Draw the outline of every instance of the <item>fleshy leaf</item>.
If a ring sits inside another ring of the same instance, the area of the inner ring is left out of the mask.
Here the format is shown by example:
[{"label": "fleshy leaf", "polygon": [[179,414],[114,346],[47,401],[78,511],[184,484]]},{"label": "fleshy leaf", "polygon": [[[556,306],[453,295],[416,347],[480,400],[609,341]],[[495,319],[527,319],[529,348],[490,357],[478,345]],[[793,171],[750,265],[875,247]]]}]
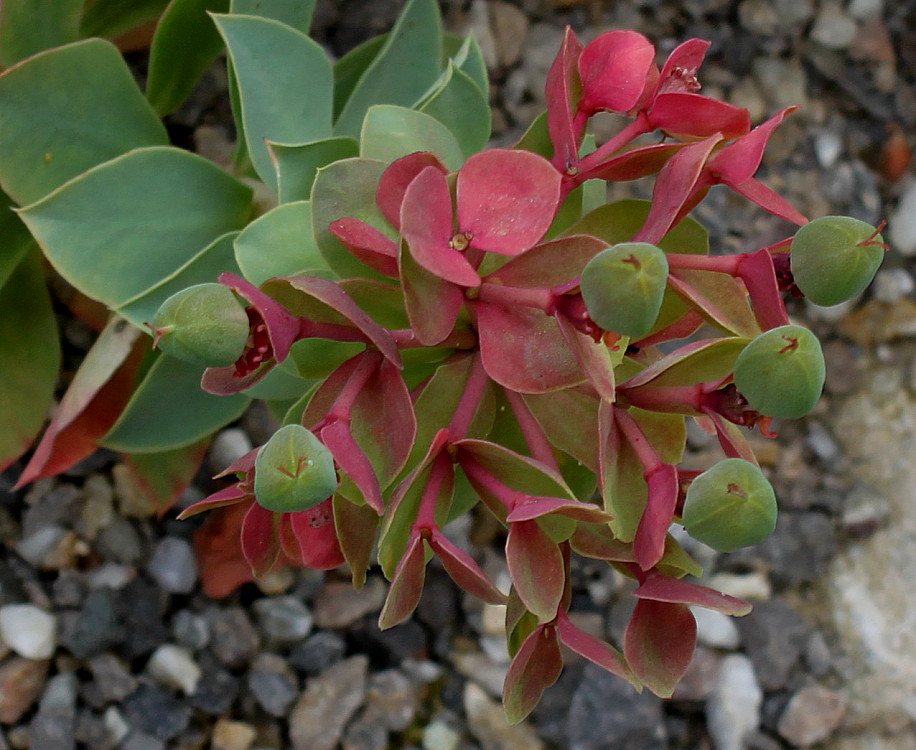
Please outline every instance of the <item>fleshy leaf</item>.
[{"label": "fleshy leaf", "polygon": [[761,162],[766,145],[772,134],[785,117],[798,108],[794,106],[782,109],[745,135],[726,145],[709,159],[708,166],[709,170],[716,175],[716,179],[730,185],[744,182],[755,174]]},{"label": "fleshy leaf", "polygon": [[470,555],[455,545],[435,528],[427,541],[432,549],[439,558],[446,571],[455,583],[466,592],[490,604],[505,604],[506,598],[487,577]]},{"label": "fleshy leaf", "polygon": [[556,632],[553,627],[543,625],[536,628],[530,633],[516,653],[506,675],[503,692],[503,703],[507,719],[511,725],[521,722],[536,706],[544,690],[556,682],[562,670],[562,659],[556,638]]},{"label": "fleshy leaf", "polygon": [[427,271],[449,282],[466,287],[474,287],[480,285],[480,277],[459,248],[453,246],[452,209],[451,197],[445,177],[436,167],[427,167],[408,185],[401,207],[401,231],[413,259]]},{"label": "fleshy leaf", "polygon": [[556,631],[561,643],[573,651],[611,673],[628,681],[635,682],[634,678],[619,652],[608,644],[597,639],[585,632],[574,626],[567,616],[558,617]]},{"label": "fleshy leaf", "polygon": [[491,134],[491,112],[486,95],[471,76],[450,62],[443,76],[443,84],[433,96],[425,100],[418,110],[431,116],[448,127],[454,136],[465,158],[484,149]]},{"label": "fleshy leaf", "polygon": [[203,512],[233,505],[246,498],[251,498],[251,495],[237,484],[232,484],[187,507],[178,514],[177,519],[183,520]]},{"label": "fleshy leaf", "polygon": [[434,167],[445,175],[449,172],[436,155],[430,152],[417,152],[402,157],[392,162],[380,176],[375,196],[378,207],[390,225],[401,231],[401,209],[405,194],[411,182],[427,167]]},{"label": "fleshy leaf", "polygon": [[330,231],[352,255],[381,274],[392,277],[398,277],[398,266],[397,262],[398,244],[371,225],[356,219],[345,217],[332,222],[329,226]]},{"label": "fleshy leaf", "polygon": [[[0,150],[4,155],[0,168],[0,185],[20,205],[34,202],[86,170],[135,148],[168,144],[167,135],[156,114],[145,101],[120,53],[112,44],[98,39],[90,39],[43,52],[6,71],[0,78],[0,109],[5,113],[0,128]],[[108,221],[121,214],[110,202],[104,214]]]},{"label": "fleshy leaf", "polygon": [[394,573],[386,600],[379,617],[379,628],[384,629],[392,627],[406,619],[415,609],[421,597],[425,576],[425,547],[422,537],[418,534],[414,534]]},{"label": "fleshy leaf", "polygon": [[338,542],[331,497],[323,502],[307,510],[286,514],[289,519],[292,531],[298,541],[301,554],[300,562],[303,566],[318,570],[327,570],[337,567],[343,563],[345,559]]},{"label": "fleshy leaf", "polygon": [[673,578],[651,571],[644,581],[632,592],[635,597],[644,600],[695,605],[719,611],[728,615],[740,616],[748,614],[751,610],[751,605],[743,600],[722,593],[713,589],[680,579]]},{"label": "fleshy leaf", "polygon": [[747,344],[749,340],[740,336],[715,339],[705,339],[689,343],[670,352],[654,362],[632,377],[621,383],[619,387],[625,390],[634,389],[640,386],[649,385],[658,387],[687,385],[722,379],[731,371],[735,360]]},{"label": "fleshy leaf", "polygon": [[357,78],[334,126],[334,134],[358,137],[365,114],[373,104],[391,104],[409,107],[413,105],[435,81],[441,70],[440,59],[442,44],[442,36],[438,5],[434,0],[409,0],[392,29],[385,37],[380,49],[369,47],[363,57],[371,60],[364,68],[365,58],[352,66]]},{"label": "fleshy leaf", "polygon": [[52,402],[61,359],[57,328],[38,251],[33,246],[11,273],[0,289],[0,370],[0,469],[4,468],[26,450],[42,426]]},{"label": "fleshy leaf", "polygon": [[672,520],[678,496],[679,486],[677,472],[672,464],[663,464],[647,476],[648,498],[637,528],[634,543],[634,550],[638,564],[644,571],[652,568],[663,557],[667,532]]},{"label": "fleshy leaf", "polygon": [[[554,318],[534,308],[518,306],[511,307],[495,304],[477,302],[473,305],[477,313],[481,353],[487,372],[493,380],[510,389],[522,393],[543,393],[579,384],[585,380],[585,376],[565,341]],[[529,344],[534,340],[538,341],[537,347]]]},{"label": "fleshy leaf", "polygon": [[317,0],[296,0],[292,2],[288,0],[231,0],[231,13],[237,15],[247,15],[268,18],[281,22],[304,33],[308,33]]},{"label": "fleshy leaf", "polygon": [[239,586],[253,579],[251,567],[246,560],[241,547],[241,534],[242,524],[248,509],[247,504],[235,504],[230,507],[220,508],[210,514],[202,526],[194,532],[193,546],[200,570],[202,590],[209,597],[218,599],[227,596]]},{"label": "fleshy leaf", "polygon": [[583,556],[595,559],[618,562],[635,562],[632,545],[618,540],[606,524],[597,524],[579,523],[570,541],[572,550]]},{"label": "fleshy leaf", "polygon": [[556,615],[565,584],[565,573],[562,554],[559,547],[539,525],[536,520],[514,522],[510,525],[506,546],[506,560],[513,584],[525,607],[543,621],[552,620]]},{"label": "fleshy leaf", "polygon": [[304,143],[329,137],[331,133],[333,75],[330,61],[321,46],[297,30],[280,22],[260,17],[239,15],[212,15],[213,19],[224,39],[237,81],[246,146],[255,168],[262,180],[277,192],[277,175],[264,140],[282,143]]},{"label": "fleshy leaf", "polygon": [[464,159],[461,148],[454,136],[446,126],[429,114],[394,105],[378,104],[369,108],[363,123],[360,136],[360,157],[388,162],[416,152],[432,152],[451,170],[457,169]]},{"label": "fleshy leaf", "polygon": [[740,336],[751,337],[757,334],[760,328],[747,300],[747,296],[733,277],[727,274],[683,269],[673,269],[669,275],[669,288],[695,309],[708,322],[727,332]]},{"label": "fleshy leaf", "polygon": [[252,570],[253,574],[257,577],[263,576],[275,565],[280,553],[280,546],[276,531],[277,518],[273,512],[262,507],[257,503],[252,503],[243,520],[240,539],[243,553]]},{"label": "fleshy leaf", "polygon": [[552,444],[560,450],[570,455],[593,472],[597,474],[598,460],[598,448],[593,436],[597,433],[597,416],[598,400],[586,393],[573,389],[567,389],[544,394],[527,394],[523,396],[526,404]]},{"label": "fleshy leaf", "polygon": [[655,97],[649,114],[649,118],[653,126],[670,134],[685,135],[704,138],[718,133],[728,140],[747,134],[750,129],[750,121],[748,111],[730,104],[695,93],[683,92],[662,93]]},{"label": "fleshy leaf", "polygon": [[594,504],[571,500],[549,497],[529,497],[517,503],[507,516],[507,521],[511,523],[530,520],[552,514],[563,516],[587,523],[605,523],[611,520],[610,516]]},{"label": "fleshy leaf", "polygon": [[469,235],[472,247],[505,255],[517,255],[534,245],[548,229],[558,206],[560,195],[560,175],[546,159],[528,152],[504,149],[489,149],[469,158],[458,172],[456,192],[458,230]]},{"label": "fleshy leaf", "polygon": [[627,112],[637,103],[646,84],[649,70],[654,61],[655,53],[654,47],[641,33],[625,30],[615,30],[601,34],[586,45],[579,58],[578,64],[583,94],[578,108],[589,115],[601,109],[618,112]]},{"label": "fleshy leaf", "polygon": [[686,605],[644,599],[640,599],[633,610],[624,635],[623,651],[629,666],[641,682],[659,697],[669,698],[691,661],[696,641],[696,620]]},{"label": "fleshy leaf", "polygon": [[124,464],[127,469],[126,475],[132,484],[136,494],[147,498],[150,512],[160,515],[170,508],[190,484],[198,470],[208,449],[210,442],[209,437],[198,443],[169,451],[153,453],[139,453],[125,456]]},{"label": "fleshy leaf", "polygon": [[333,137],[300,144],[291,144],[266,141],[267,150],[277,174],[278,199],[281,204],[289,202],[309,199],[318,170],[336,161],[358,156],[359,146],[354,139],[347,137]]},{"label": "fleshy leaf", "polygon": [[[81,292],[114,308],[136,298],[176,271],[218,236],[241,227],[247,219],[252,191],[203,158],[176,148],[140,148],[88,171],[19,213],[56,269]],[[102,205],[99,195],[108,196]]]},{"label": "fleshy leaf", "polygon": [[442,341],[452,332],[465,299],[464,292],[462,288],[427,270],[416,261],[408,250],[406,244],[402,242],[399,259],[400,274],[407,316],[419,342],[425,346],[434,346]]},{"label": "fleshy leaf", "polygon": [[207,12],[224,13],[229,9],[229,0],[172,0],[158,21],[151,45],[146,90],[146,98],[158,114],[165,115],[177,109],[191,92],[199,78],[220,52],[224,45]]},{"label": "fleshy leaf", "polygon": [[376,532],[379,522],[378,515],[367,505],[357,505],[338,494],[332,499],[335,527],[347,530],[340,537],[339,542],[341,550],[352,572],[353,584],[357,590],[361,589],[366,579],[366,573],[372,561]]},{"label": "fleshy leaf", "polygon": [[334,456],[336,462],[344,473],[356,484],[368,505],[379,515],[385,512],[378,480],[367,456],[359,447],[351,434],[347,424],[340,421],[336,421],[321,430],[321,439]]},{"label": "fleshy leaf", "polygon": [[0,66],[8,67],[25,58],[51,48],[74,42],[79,38],[79,28],[84,0],[5,0],[0,6]]},{"label": "fleshy leaf", "polygon": [[311,223],[311,207],[308,201],[299,201],[281,205],[262,215],[248,225],[234,240],[235,257],[245,278],[256,286],[273,277],[297,275],[307,272],[320,272],[331,273],[313,238]]},{"label": "fleshy leaf", "polygon": [[561,237],[538,244],[522,254],[510,260],[485,277],[485,281],[502,283],[508,286],[527,288],[549,288],[563,284],[580,275],[588,261],[607,246],[605,242],[595,237],[584,234]]},{"label": "fleshy leaf", "polygon": [[201,369],[162,354],[152,365],[138,386],[118,420],[99,442],[106,447],[127,452],[156,452],[183,447],[197,441],[239,417],[249,403],[249,399],[243,395],[217,396],[202,392],[200,388]]},{"label": "fleshy leaf", "polygon": [[547,116],[547,126],[554,149],[553,163],[556,168],[562,171],[576,162],[582,135],[581,128],[576,128],[573,119],[582,88],[578,72],[578,62],[582,49],[571,27],[567,26],[560,49],[548,72],[545,91],[548,105]]},{"label": "fleshy leaf", "polygon": [[135,375],[147,343],[140,331],[119,318],[113,317],[86,355],[56,410],[49,425],[18,481],[19,486],[45,476],[52,476],[65,470],[95,450],[96,440],[108,431],[129,399]]}]

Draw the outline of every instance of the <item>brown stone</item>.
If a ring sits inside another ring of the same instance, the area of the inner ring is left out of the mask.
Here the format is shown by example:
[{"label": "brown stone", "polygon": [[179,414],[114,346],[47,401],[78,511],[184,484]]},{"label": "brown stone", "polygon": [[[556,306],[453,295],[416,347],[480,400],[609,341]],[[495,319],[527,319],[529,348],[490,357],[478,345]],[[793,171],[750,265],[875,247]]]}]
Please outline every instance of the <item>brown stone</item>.
[{"label": "brown stone", "polygon": [[7,724],[16,723],[29,709],[41,694],[46,682],[49,660],[32,660],[16,656],[0,666],[0,723]]}]

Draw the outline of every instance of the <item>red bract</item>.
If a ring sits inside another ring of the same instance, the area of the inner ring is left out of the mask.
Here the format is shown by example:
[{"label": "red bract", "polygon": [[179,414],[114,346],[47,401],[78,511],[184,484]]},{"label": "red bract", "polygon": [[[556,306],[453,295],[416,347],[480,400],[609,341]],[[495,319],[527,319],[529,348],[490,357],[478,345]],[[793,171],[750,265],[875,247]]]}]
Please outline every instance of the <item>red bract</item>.
[{"label": "red bract", "polygon": [[578,59],[578,67],[582,88],[582,97],[578,104],[578,110],[589,116],[601,110],[627,112],[637,104],[648,84],[655,55],[654,46],[642,35],[633,31],[615,30],[603,33],[587,44]]}]

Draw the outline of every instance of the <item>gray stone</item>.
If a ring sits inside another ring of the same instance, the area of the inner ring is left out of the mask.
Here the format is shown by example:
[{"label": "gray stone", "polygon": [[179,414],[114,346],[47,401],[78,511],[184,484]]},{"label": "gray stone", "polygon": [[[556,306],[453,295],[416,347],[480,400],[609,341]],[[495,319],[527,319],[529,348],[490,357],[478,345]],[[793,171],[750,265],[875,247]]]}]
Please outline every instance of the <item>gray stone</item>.
[{"label": "gray stone", "polygon": [[764,689],[773,690],[785,687],[791,671],[795,667],[807,641],[808,627],[799,615],[786,604],[778,600],[756,603],[751,614],[736,620],[745,648],[756,671],[757,678]]},{"label": "gray stone", "polygon": [[68,672],[56,675],[48,682],[40,703],[38,712],[29,725],[30,750],[72,750],[76,744],[75,731],[77,687],[77,679],[74,673]]},{"label": "gray stone", "polygon": [[289,658],[291,665],[308,675],[315,675],[324,671],[334,664],[342,660],[346,647],[344,639],[336,633],[329,631],[321,631],[313,634],[294,647]]},{"label": "gray stone", "polygon": [[126,720],[135,731],[150,735],[160,740],[167,741],[177,736],[188,726],[191,716],[191,708],[171,694],[154,685],[142,683],[134,693],[127,697],[123,705]]},{"label": "gray stone", "polygon": [[875,298],[886,303],[894,303],[902,298],[912,294],[916,285],[912,276],[905,268],[889,268],[879,270],[876,276],[872,287],[872,291]]},{"label": "gray stone", "polygon": [[420,699],[415,685],[402,671],[395,669],[387,669],[373,675],[368,679],[365,715],[385,728],[394,732],[402,732],[413,722],[418,710]]},{"label": "gray stone", "polygon": [[712,694],[718,684],[719,668],[721,656],[710,649],[698,645],[686,671],[676,687],[672,696],[672,700],[697,702],[704,701]]},{"label": "gray stone", "polygon": [[200,660],[200,665],[202,669],[202,676],[196,691],[191,698],[191,704],[199,710],[212,715],[222,716],[227,714],[239,691],[239,684],[237,678],[220,666],[215,657],[206,652],[202,652]]},{"label": "gray stone", "polygon": [[904,256],[909,257],[916,255],[916,180],[912,180],[900,195],[897,204],[888,221],[889,231],[887,236],[893,249]]},{"label": "gray stone", "polygon": [[135,658],[147,655],[168,638],[168,630],[163,621],[168,601],[168,594],[142,578],[136,578],[118,592],[118,610],[122,615],[125,637],[124,652],[127,657]]},{"label": "gray stone", "polygon": [[212,474],[217,474],[223,471],[234,462],[253,449],[252,441],[244,430],[237,428],[228,428],[220,431],[215,438],[210,448],[207,461]]},{"label": "gray stone", "polygon": [[365,699],[368,658],[362,655],[357,655],[338,663],[319,676],[308,680],[306,687],[289,716],[289,733],[293,750],[333,750],[341,738],[346,724]]},{"label": "gray stone", "polygon": [[74,622],[71,630],[62,634],[62,643],[77,658],[87,658],[102,652],[109,647],[123,642],[124,632],[117,616],[114,594],[110,589],[104,588],[92,591],[88,594]]},{"label": "gray stone", "polygon": [[827,47],[834,49],[846,49],[856,37],[858,27],[855,21],[846,14],[838,3],[828,2],[823,2],[810,32],[811,39]]},{"label": "gray stone", "polygon": [[734,619],[720,612],[700,607],[692,607],[692,611],[697,622],[697,636],[698,642],[710,647],[731,650],[736,649],[740,644],[740,636]]},{"label": "gray stone", "polygon": [[600,750],[615,745],[636,750],[659,750],[665,747],[667,738],[663,721],[661,700],[648,691],[639,694],[627,682],[590,663],[585,666],[581,683],[573,695],[567,722],[567,731],[571,750]]},{"label": "gray stone", "polygon": [[55,616],[31,604],[10,604],[0,608],[0,638],[15,652],[23,657],[37,660],[49,658],[55,652],[57,641],[57,624]]},{"label": "gray stone", "polygon": [[386,587],[382,581],[376,577],[370,577],[359,591],[354,590],[350,583],[342,582],[329,582],[317,593],[313,606],[316,626],[320,628],[337,628],[349,626],[364,616],[381,610],[386,594]]},{"label": "gray stone", "polygon": [[257,653],[260,643],[259,637],[245,611],[239,607],[231,607],[224,610],[214,607],[207,610],[206,616],[211,632],[211,641],[210,648],[223,665],[230,668],[245,666]]},{"label": "gray stone", "polygon": [[136,690],[138,686],[137,680],[120,660],[113,654],[105,652],[91,658],[87,664],[93,676],[93,681],[83,689],[83,697],[93,706],[100,707],[111,702],[119,702]]},{"label": "gray stone", "polygon": [[99,532],[96,543],[96,548],[104,557],[113,559],[126,564],[136,564],[141,560],[145,553],[146,546],[133,523],[128,518],[116,516],[111,523]]},{"label": "gray stone", "polygon": [[707,703],[706,710],[708,728],[716,750],[744,750],[746,737],[758,727],[760,720],[760,710],[763,696],[762,691],[755,677],[754,667],[747,658],[739,654],[731,654],[723,658],[720,666],[719,681]]},{"label": "gray stone", "polygon": [[265,597],[256,601],[253,606],[261,633],[267,640],[278,643],[288,643],[302,640],[310,633],[313,623],[313,617],[307,606],[294,596]]},{"label": "gray stone", "polygon": [[150,574],[162,588],[170,593],[183,594],[190,593],[194,589],[198,575],[196,561],[192,547],[188,541],[175,536],[169,536],[162,539],[156,546],[147,565],[147,569]]},{"label": "gray stone", "polygon": [[172,633],[177,643],[192,651],[197,651],[205,647],[210,642],[210,628],[205,616],[195,614],[188,610],[180,610],[175,616],[172,622]]},{"label": "gray stone", "polygon": [[387,731],[383,725],[364,714],[351,721],[347,728],[343,738],[342,745],[343,750],[385,750],[389,747]]},{"label": "gray stone", "polygon": [[780,734],[795,746],[806,747],[825,740],[838,727],[846,712],[846,700],[841,694],[822,686],[814,685],[802,689],[792,697],[779,720],[778,729]]},{"label": "gray stone", "polygon": [[275,654],[265,653],[259,655],[252,664],[247,677],[248,688],[263,709],[269,714],[276,717],[284,717],[299,693],[298,679],[284,659]]}]

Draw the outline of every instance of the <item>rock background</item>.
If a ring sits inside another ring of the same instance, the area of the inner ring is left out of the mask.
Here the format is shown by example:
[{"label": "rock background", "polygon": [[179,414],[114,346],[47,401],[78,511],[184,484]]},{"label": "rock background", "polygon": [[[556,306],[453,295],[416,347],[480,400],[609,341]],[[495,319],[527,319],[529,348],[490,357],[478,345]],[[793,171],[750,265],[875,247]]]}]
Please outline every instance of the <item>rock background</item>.
[{"label": "rock background", "polygon": [[[892,247],[875,283],[862,299],[828,310],[793,302],[791,315],[814,328],[825,343],[829,375],[824,399],[807,419],[781,426],[779,440],[755,442],[762,462],[777,488],[782,511],[775,536],[758,548],[719,556],[695,543],[691,550],[705,565],[709,584],[756,601],[754,613],[737,621],[698,609],[700,646],[689,672],[671,702],[635,693],[617,679],[573,659],[527,723],[507,728],[497,701],[506,667],[500,609],[467,601],[434,566],[415,620],[383,633],[374,626],[386,589],[378,575],[358,594],[337,572],[281,571],[218,602],[202,595],[189,539],[198,522],[155,521],[137,513],[120,482],[116,456],[101,451],[66,475],[12,493],[17,466],[0,478],[0,749],[41,750],[281,749],[513,750],[524,747],[581,750],[773,750],[803,746],[834,750],[911,750],[916,747],[916,591],[909,572],[916,567],[916,325],[913,270],[916,253],[916,174],[908,159],[916,141],[916,4],[911,0],[519,0],[443,0],[443,11],[451,30],[473,29],[484,47],[493,83],[494,143],[510,144],[543,107],[543,79],[568,23],[584,41],[609,28],[634,28],[649,36],[663,54],[691,35],[714,41],[700,76],[706,90],[750,109],[755,123],[787,104],[803,105],[775,134],[763,168],[767,181],[810,216],[845,213],[875,223],[887,217]],[[169,125],[175,140],[220,161],[231,149],[224,71],[217,65]],[[786,236],[792,228],[725,190],[714,190],[697,212],[718,246],[731,252],[754,249]],[[574,571],[579,626],[618,640],[628,615],[627,584],[607,568],[584,560]],[[317,37],[336,55],[389,26],[401,0],[329,0],[318,4]],[[208,491],[206,477],[264,439],[264,415],[256,411],[218,436],[199,481],[181,501],[187,504]],[[689,460],[704,467],[718,454],[705,434],[691,432]],[[497,555],[486,550],[486,530],[458,528],[455,535],[483,543],[484,562],[497,579],[505,575]],[[61,321],[71,355],[77,358],[91,340],[78,322]],[[614,196],[646,195],[651,183],[613,185]]]}]

